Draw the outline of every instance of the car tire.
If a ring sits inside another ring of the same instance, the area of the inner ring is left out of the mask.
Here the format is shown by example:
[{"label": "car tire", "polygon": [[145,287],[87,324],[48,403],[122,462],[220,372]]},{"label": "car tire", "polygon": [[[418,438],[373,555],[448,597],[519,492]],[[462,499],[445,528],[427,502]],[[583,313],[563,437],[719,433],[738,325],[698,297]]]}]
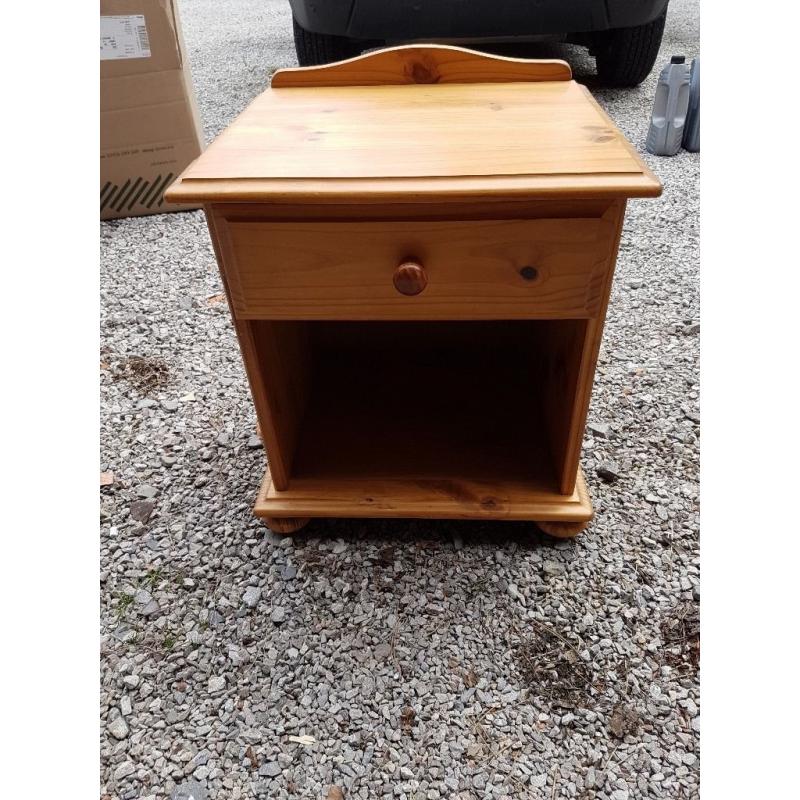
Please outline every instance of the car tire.
[{"label": "car tire", "polygon": [[634,87],[639,85],[648,75],[652,69],[660,48],[667,14],[666,10],[652,22],[643,25],[600,32],[593,35],[591,51],[595,56],[598,79],[605,85],[615,87]]},{"label": "car tire", "polygon": [[293,27],[296,55],[300,66],[316,66],[351,58],[360,54],[364,48],[364,44],[359,41],[337,36],[311,32],[306,30],[293,17]]}]

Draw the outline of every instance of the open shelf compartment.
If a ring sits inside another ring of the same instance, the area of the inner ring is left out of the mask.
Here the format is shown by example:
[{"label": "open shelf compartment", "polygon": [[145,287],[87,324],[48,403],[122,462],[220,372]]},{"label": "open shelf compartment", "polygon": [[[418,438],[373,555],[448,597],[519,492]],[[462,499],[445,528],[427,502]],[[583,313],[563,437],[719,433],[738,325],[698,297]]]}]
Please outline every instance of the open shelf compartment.
[{"label": "open shelf compartment", "polygon": [[[262,430],[280,430],[282,436],[266,443],[274,474],[266,477],[255,511],[263,516],[479,516],[530,519],[589,519],[592,511],[578,474],[567,475],[576,382],[587,320],[538,320],[534,321],[294,322],[254,321],[250,323],[271,404],[269,414],[281,420],[260,420]],[[283,475],[274,467],[277,458]]]}]

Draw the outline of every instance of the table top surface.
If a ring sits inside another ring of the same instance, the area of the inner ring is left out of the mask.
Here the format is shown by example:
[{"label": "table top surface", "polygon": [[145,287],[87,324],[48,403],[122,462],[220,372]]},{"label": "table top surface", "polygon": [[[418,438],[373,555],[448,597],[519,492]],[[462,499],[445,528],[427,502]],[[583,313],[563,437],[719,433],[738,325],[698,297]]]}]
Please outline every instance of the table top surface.
[{"label": "table top surface", "polygon": [[[477,63],[500,64],[500,72],[467,74],[463,82],[454,81],[443,65],[424,61],[425,77],[432,82],[385,85],[324,85],[329,67],[282,71],[276,74],[272,87],[263,92],[183,174],[167,195],[170,201],[194,201],[320,198],[326,196],[390,195],[395,199],[430,194],[621,196],[654,196],[660,194],[661,184],[585,88],[569,79],[569,67],[562,62],[529,62],[469,54]],[[419,79],[419,62],[409,71],[409,59],[430,54],[431,48],[410,47],[384,51],[384,59],[400,50],[408,73]],[[523,65],[529,74],[503,73],[504,62]],[[380,52],[341,65],[367,61],[379,62]],[[452,57],[457,48],[437,48]]]}]

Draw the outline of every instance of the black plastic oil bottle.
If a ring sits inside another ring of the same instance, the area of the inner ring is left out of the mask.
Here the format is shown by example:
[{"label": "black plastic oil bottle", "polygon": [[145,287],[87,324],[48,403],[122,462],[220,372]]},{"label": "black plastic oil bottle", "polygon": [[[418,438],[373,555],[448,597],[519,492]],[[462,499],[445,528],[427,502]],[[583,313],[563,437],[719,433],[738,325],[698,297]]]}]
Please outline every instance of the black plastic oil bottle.
[{"label": "black plastic oil bottle", "polygon": [[698,56],[692,62],[690,74],[690,87],[689,100],[686,123],[683,138],[683,148],[690,152],[699,152],[700,148],[700,57]]}]

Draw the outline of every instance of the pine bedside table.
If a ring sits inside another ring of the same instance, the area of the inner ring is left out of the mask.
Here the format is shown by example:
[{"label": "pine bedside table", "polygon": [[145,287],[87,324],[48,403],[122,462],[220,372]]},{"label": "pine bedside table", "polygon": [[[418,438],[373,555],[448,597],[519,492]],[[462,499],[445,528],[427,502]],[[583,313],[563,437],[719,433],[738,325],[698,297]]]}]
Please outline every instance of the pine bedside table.
[{"label": "pine bedside table", "polygon": [[573,536],[586,526],[593,513],[578,460],[627,198],[659,196],[662,187],[586,89],[574,82],[566,62],[504,59],[453,47],[414,45],[387,49],[327,66],[277,71],[270,86],[180,177],[165,195],[172,202],[203,203],[247,373],[269,465],[254,508],[274,531],[292,533],[313,517],[405,517],[531,520],[552,536]]}]

